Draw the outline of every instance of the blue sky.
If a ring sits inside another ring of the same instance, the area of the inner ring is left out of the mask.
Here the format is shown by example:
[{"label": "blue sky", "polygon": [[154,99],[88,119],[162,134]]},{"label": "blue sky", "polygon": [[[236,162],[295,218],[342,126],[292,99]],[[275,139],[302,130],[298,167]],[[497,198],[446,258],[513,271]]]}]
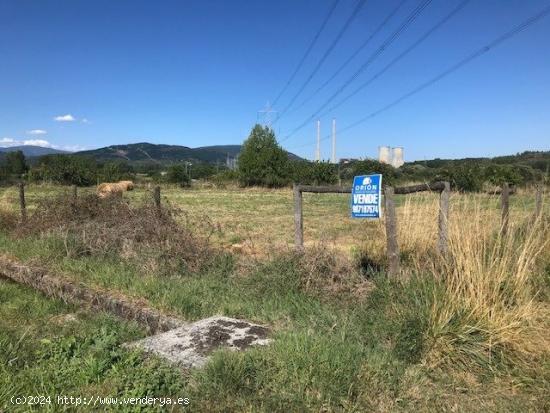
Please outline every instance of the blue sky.
[{"label": "blue sky", "polygon": [[[25,142],[72,149],[89,148],[143,141],[191,146],[240,143],[246,137],[267,101],[273,101],[291,74],[334,0],[225,1],[53,0],[1,0],[0,11],[0,147]],[[528,150],[550,150],[550,17],[546,17],[520,34],[427,89],[386,112],[338,136],[338,157],[376,156],[378,145],[404,146],[406,160],[440,157],[493,156]],[[357,95],[321,119],[323,137],[329,133],[332,116],[340,129],[398,98],[547,6],[550,1],[528,0],[473,0],[411,53]],[[376,28],[400,0],[368,0],[297,102],[309,96]],[[354,61],[320,93],[298,110],[286,112],[273,126],[280,139],[315,112],[406,18],[421,0],[407,0],[397,13]],[[460,0],[433,0],[412,25],[390,45],[346,91],[372,76],[457,5]],[[340,0],[326,27],[298,75],[274,109],[281,111],[306,79],[357,4],[357,0]],[[309,159],[314,155],[315,121],[284,141],[283,146]],[[329,158],[329,142],[324,141],[322,155]]]}]

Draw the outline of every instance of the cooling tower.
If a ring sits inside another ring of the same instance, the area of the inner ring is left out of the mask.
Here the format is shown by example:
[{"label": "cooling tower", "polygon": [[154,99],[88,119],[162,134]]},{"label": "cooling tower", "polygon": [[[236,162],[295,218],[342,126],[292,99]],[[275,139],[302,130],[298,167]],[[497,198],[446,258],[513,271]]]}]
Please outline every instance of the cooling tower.
[{"label": "cooling tower", "polygon": [[404,151],[403,147],[395,147],[393,148],[392,149],[392,161],[391,163],[393,167],[398,168],[404,164]]},{"label": "cooling tower", "polygon": [[379,162],[389,164],[391,163],[391,151],[390,147],[386,146],[379,146],[379,151],[378,158]]}]

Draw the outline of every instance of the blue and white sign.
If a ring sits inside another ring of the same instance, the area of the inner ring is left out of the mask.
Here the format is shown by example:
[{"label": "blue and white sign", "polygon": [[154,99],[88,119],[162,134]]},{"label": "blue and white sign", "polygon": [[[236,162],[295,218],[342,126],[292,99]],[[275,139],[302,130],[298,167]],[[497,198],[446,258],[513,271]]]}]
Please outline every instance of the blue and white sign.
[{"label": "blue and white sign", "polygon": [[382,174],[374,174],[376,175],[356,176],[354,178],[352,192],[351,209],[353,218],[380,218],[382,214],[381,203]]}]

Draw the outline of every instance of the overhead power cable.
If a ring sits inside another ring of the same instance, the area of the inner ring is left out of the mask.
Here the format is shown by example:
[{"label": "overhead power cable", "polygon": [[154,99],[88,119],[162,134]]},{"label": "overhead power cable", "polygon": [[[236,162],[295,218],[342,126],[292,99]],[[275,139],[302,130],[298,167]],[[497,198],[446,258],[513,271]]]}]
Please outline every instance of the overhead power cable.
[{"label": "overhead power cable", "polygon": [[288,105],[282,110],[274,121],[274,123],[278,121],[294,103],[310,82],[334,49],[358,14],[361,9],[365,4],[366,0],[359,0],[357,4],[351,14],[346,21],[344,25],[340,30],[336,37],[324,53],[319,61],[295,94],[291,99]]},{"label": "overhead power cable", "polygon": [[402,23],[379,47],[359,68],[352,76],[345,81],[343,85],[338,88],[317,110],[299,125],[290,132],[281,142],[284,142],[304,127],[322,111],[359,76],[369,67],[371,63],[389,47],[416,19],[431,2],[433,0],[423,0]]},{"label": "overhead power cable", "polygon": [[[499,36],[489,43],[470,54],[431,79],[421,84],[407,93],[401,96],[390,103],[362,118],[354,122],[340,130],[340,135],[345,132],[371,119],[396,106],[405,100],[417,94],[458,70],[469,63],[487,53],[493,49],[499,46],[506,41],[512,38],[549,15],[550,13],[550,4],[534,15],[533,15],[517,26]],[[312,145],[309,143],[307,144],[289,148],[289,150]],[[330,138],[330,134],[321,139],[322,141]]]},{"label": "overhead power cable", "polygon": [[359,46],[339,68],[324,82],[312,93],[291,111],[293,112],[302,107],[308,102],[322,90],[331,82],[348,66],[359,53],[365,49],[365,48],[371,41],[388,23],[397,13],[401,7],[405,4],[407,0],[401,0],[396,7],[391,10],[390,12],[381,23],[367,39]]},{"label": "overhead power cable", "polygon": [[306,59],[309,55],[324,29],[337,6],[340,0],[335,0],[332,4],[318,31],[316,33],[301,59],[295,69],[286,83],[273,102],[273,106],[276,105],[279,100],[292,82],[303,65]]},{"label": "overhead power cable", "polygon": [[389,63],[373,76],[363,83],[352,92],[322,113],[320,116],[324,116],[327,114],[332,112],[337,108],[361,91],[385,73],[392,67],[420,45],[436,31],[445,24],[468,4],[471,0],[463,0],[449,13],[427,31],[409,47],[392,60]]}]

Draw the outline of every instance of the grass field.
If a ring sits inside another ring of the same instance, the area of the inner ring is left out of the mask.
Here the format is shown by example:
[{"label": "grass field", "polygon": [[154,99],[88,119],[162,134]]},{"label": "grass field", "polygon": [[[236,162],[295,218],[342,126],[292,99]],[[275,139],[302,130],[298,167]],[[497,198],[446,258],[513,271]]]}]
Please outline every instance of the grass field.
[{"label": "grass field", "polygon": [[[245,252],[264,255],[270,251],[284,249],[292,246],[294,241],[293,204],[292,191],[288,189],[276,190],[258,189],[182,189],[175,187],[162,187],[163,200],[183,210],[189,216],[189,222],[202,225],[205,231],[213,230],[212,239],[219,245],[229,248],[234,244],[243,244]],[[321,242],[330,244],[340,250],[348,253],[383,239],[383,222],[350,219],[349,195],[339,194],[306,194],[304,196],[304,236],[306,246]],[[438,194],[433,193],[422,193],[413,195],[397,197],[398,216],[403,239],[411,232],[423,232],[426,227],[436,230]],[[64,193],[69,194],[71,188],[45,185],[29,185],[26,192],[27,206],[31,212],[39,201]],[[534,193],[525,193],[511,197],[511,220],[524,216],[534,210]],[[492,219],[496,222],[499,216],[499,197],[490,195],[471,195],[477,205],[492,212]],[[0,207],[13,210],[18,209],[18,191],[16,187],[0,188]],[[135,203],[152,197],[151,190],[139,186],[136,190],[126,193],[125,197]],[[455,195],[451,201],[451,208],[461,208],[465,197]],[[81,194],[94,193],[94,188],[79,189]],[[546,203],[546,210],[550,212],[550,206]]]},{"label": "grass field", "polygon": [[[26,262],[38,263],[87,283],[146,300],[153,306],[191,321],[217,314],[244,318],[271,326],[274,344],[242,353],[219,352],[204,369],[173,375],[161,361],[147,361],[118,347],[119,343],[144,334],[138,327],[63,305],[0,279],[1,345],[0,406],[11,412],[4,399],[15,392],[41,389],[41,394],[60,392],[64,384],[71,392],[116,395],[176,395],[191,398],[190,411],[541,411],[549,408],[550,372],[548,350],[550,257],[547,220],[532,220],[533,195],[525,192],[511,199],[511,232],[504,237],[498,235],[500,216],[497,197],[453,194],[451,201],[450,252],[445,262],[435,252],[437,228],[437,194],[421,194],[398,197],[399,236],[404,270],[403,277],[389,281],[383,270],[365,273],[357,269],[354,261],[362,252],[384,267],[384,222],[351,221],[348,217],[347,195],[305,195],[306,254],[298,257],[289,252],[293,231],[291,190],[186,190],[162,188],[167,201],[187,211],[189,225],[198,232],[214,227],[213,242],[228,252],[234,244],[247,244],[241,254],[220,254],[198,271],[160,272],[135,260],[122,259],[118,254],[68,254],[67,240],[55,232],[34,236],[15,236],[5,229],[0,235],[0,250]],[[61,193],[62,187],[28,187],[29,212],[39,199]],[[17,209],[17,191],[3,188],[0,201],[5,210]],[[56,321],[64,314],[78,313],[77,321],[60,326]],[[141,189],[126,195],[136,204],[149,193]],[[59,379],[50,378],[57,362],[64,373]],[[54,356],[36,356],[51,348]]]}]

